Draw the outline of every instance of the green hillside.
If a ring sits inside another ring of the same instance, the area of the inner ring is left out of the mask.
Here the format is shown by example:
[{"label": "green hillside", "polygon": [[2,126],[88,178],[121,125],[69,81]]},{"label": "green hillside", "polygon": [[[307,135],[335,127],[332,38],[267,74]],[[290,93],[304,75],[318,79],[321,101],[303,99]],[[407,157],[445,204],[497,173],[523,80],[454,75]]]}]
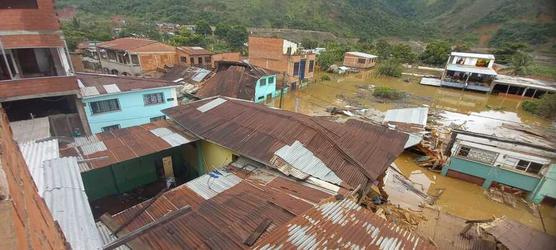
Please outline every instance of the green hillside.
[{"label": "green hillside", "polygon": [[372,39],[383,37],[392,37],[424,40],[442,37],[448,37],[456,39],[473,35],[477,41],[485,45],[499,44],[508,41],[521,41],[534,45],[545,43],[554,40],[555,34],[554,16],[556,12],[555,1],[551,0],[300,0],[292,1],[270,0],[56,0],[59,7],[70,5],[77,6],[82,15],[89,13],[101,18],[117,15],[139,18],[140,20],[182,23],[195,23],[201,19],[213,24],[225,22],[239,24],[250,27],[287,28],[304,29],[333,32],[339,36]]}]

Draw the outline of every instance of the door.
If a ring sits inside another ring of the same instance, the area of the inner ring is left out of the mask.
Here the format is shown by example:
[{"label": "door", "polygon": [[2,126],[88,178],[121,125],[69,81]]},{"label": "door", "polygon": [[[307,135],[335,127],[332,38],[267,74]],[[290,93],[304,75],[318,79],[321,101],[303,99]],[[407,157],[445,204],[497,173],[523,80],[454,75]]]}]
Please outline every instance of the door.
[{"label": "door", "polygon": [[301,60],[299,64],[299,78],[300,80],[304,80],[305,74],[306,60]]}]

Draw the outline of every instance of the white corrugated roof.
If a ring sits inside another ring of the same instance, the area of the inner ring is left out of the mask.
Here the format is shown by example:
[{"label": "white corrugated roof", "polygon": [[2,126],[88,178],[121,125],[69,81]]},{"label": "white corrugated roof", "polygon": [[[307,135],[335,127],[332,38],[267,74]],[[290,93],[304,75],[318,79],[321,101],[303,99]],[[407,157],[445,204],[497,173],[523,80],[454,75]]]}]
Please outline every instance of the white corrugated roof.
[{"label": "white corrugated roof", "polygon": [[242,181],[242,179],[230,172],[224,169],[217,169],[219,170],[214,170],[206,174],[188,182],[185,185],[196,193],[200,196],[207,200],[228,189],[236,185]]},{"label": "white corrugated roof", "polygon": [[556,82],[552,82],[535,79],[522,77],[503,75],[497,75],[496,80],[495,78],[494,83],[508,84],[509,85],[524,87],[531,87],[550,91],[555,92],[556,90]]},{"label": "white corrugated roof", "polygon": [[47,160],[51,160],[60,157],[59,153],[59,149],[58,140],[57,139],[37,143],[35,142],[31,142],[20,144],[19,143],[19,147],[27,166],[36,185],[38,189],[39,194],[42,194],[44,185],[44,173],[43,162]]},{"label": "white corrugated roof", "polygon": [[280,171],[288,175],[291,175],[297,178],[304,179],[310,176],[335,184],[341,184],[342,180],[317,157],[300,142],[296,141],[291,145],[286,145],[276,151],[275,155],[279,157],[289,164],[289,166],[285,166],[277,167]]},{"label": "white corrugated roof", "polygon": [[447,66],[447,70],[453,71],[464,72],[474,73],[488,75],[497,75],[496,71],[490,68],[484,67],[467,66],[463,65],[454,64],[450,64]]},{"label": "white corrugated roof", "polygon": [[150,132],[159,137],[165,141],[173,147],[182,145],[190,142],[193,140],[190,140],[177,133],[174,132],[167,128],[158,128],[150,130]]},{"label": "white corrugated roof", "polygon": [[197,108],[198,111],[203,112],[203,113],[208,111],[226,102],[228,100],[219,97],[209,102],[208,102],[201,106]]},{"label": "white corrugated roof", "polygon": [[108,85],[103,85],[103,87],[106,91],[108,93],[116,93],[121,92],[119,88],[116,84],[110,84]]},{"label": "white corrugated roof", "polygon": [[370,59],[379,57],[375,55],[374,55],[361,52],[346,52],[349,54],[354,55],[360,57],[368,58]]},{"label": "white corrugated roof", "polygon": [[417,124],[422,126],[426,126],[428,115],[428,108],[424,107],[417,108],[413,108],[397,109],[388,110],[385,115],[384,122],[395,122],[413,124]]},{"label": "white corrugated roof", "polygon": [[211,71],[204,69],[199,69],[196,74],[192,77],[192,80],[196,82],[201,82],[207,75],[211,73]]},{"label": "white corrugated roof", "polygon": [[13,139],[19,143],[23,143],[43,139],[51,137],[49,119],[47,116],[42,118],[38,118],[13,122],[10,123],[10,127],[12,128],[13,135]]},{"label": "white corrugated roof", "polygon": [[[97,228],[99,232],[104,245],[106,245],[117,239],[112,233],[110,230],[103,222],[100,221],[96,223]],[[116,250],[130,250],[130,248],[126,245],[125,244],[117,248],[114,249]]]},{"label": "white corrugated roof", "polygon": [[98,95],[100,94],[97,88],[93,86],[88,86],[90,87],[85,87],[80,89],[81,91],[82,96],[93,96]]},{"label": "white corrugated roof", "polygon": [[99,233],[95,224],[93,216],[81,177],[76,157],[68,157],[49,160],[43,162],[44,174],[43,190],[42,195],[54,219],[58,222],[65,237],[73,249],[100,249],[103,244]]},{"label": "white corrugated roof", "polygon": [[491,59],[494,60],[495,58],[495,56],[491,54],[472,53],[460,52],[452,52],[451,55],[454,56],[466,57],[473,58]]}]

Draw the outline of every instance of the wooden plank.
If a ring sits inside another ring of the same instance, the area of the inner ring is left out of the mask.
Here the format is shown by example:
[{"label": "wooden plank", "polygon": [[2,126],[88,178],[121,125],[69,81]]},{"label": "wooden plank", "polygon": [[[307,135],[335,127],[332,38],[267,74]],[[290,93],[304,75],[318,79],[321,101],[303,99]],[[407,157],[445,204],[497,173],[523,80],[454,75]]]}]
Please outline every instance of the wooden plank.
[{"label": "wooden plank", "polygon": [[270,225],[272,222],[272,220],[268,218],[266,218],[259,224],[255,230],[244,242],[244,244],[248,246],[252,246],[266,230]]},{"label": "wooden plank", "polygon": [[[113,232],[121,226],[114,220],[112,218],[109,214],[105,213],[100,218],[101,221],[109,228],[111,232]],[[150,248],[146,246],[146,244],[139,239],[135,239],[126,243],[130,248],[135,250],[138,249],[142,250],[146,250],[150,249]],[[118,237],[129,234],[130,232],[126,229],[124,228],[118,233],[114,236]]]},{"label": "wooden plank", "polygon": [[[134,231],[124,235],[120,237],[116,240],[108,244],[103,247],[104,250],[111,250],[128,243],[136,239],[140,236],[156,228],[165,224],[178,217],[188,213],[193,209],[188,205],[177,210],[176,210],[169,213],[157,220],[143,226]],[[132,249],[136,249],[134,247],[130,246]]]}]

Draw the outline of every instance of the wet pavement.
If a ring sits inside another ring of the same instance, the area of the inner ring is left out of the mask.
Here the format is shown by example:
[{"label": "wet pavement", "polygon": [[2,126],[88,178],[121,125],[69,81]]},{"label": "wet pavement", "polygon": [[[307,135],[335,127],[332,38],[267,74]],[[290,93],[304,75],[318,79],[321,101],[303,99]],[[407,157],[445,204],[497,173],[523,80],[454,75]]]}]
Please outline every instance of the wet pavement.
[{"label": "wet pavement", "polygon": [[[275,98],[267,105],[279,107],[282,102],[282,109],[298,112],[310,115],[329,115],[325,109],[332,107],[352,107],[373,109],[383,112],[389,109],[421,106],[426,105],[437,111],[440,110],[461,113],[459,118],[478,120],[493,120],[520,126],[524,125],[555,129],[555,123],[524,112],[520,107],[522,99],[508,96],[498,96],[461,90],[419,85],[420,78],[405,75],[400,78],[384,77],[378,77],[372,72],[363,72],[356,74],[341,76],[329,74],[331,80],[327,81],[318,80],[303,89],[290,92],[282,97]],[[440,188],[446,188],[436,203],[443,211],[468,219],[483,219],[502,216],[506,216],[538,229],[542,231],[542,225],[539,217],[534,215],[522,203],[516,208],[490,200],[480,186],[457,179],[443,176],[437,173],[429,171],[416,165],[413,159],[418,156],[408,153],[403,153],[395,162],[405,176],[409,177],[412,171],[421,170],[432,182],[429,188],[429,194]],[[409,96],[402,100],[394,101],[379,99],[372,96],[372,88],[378,86],[385,86],[406,92]],[[543,204],[540,209],[546,224],[548,233],[556,235],[556,209],[553,205]],[[419,72],[412,69],[411,73],[438,74],[434,72]],[[316,75],[315,79],[320,79],[321,73]]]}]

